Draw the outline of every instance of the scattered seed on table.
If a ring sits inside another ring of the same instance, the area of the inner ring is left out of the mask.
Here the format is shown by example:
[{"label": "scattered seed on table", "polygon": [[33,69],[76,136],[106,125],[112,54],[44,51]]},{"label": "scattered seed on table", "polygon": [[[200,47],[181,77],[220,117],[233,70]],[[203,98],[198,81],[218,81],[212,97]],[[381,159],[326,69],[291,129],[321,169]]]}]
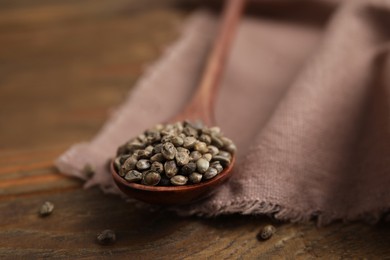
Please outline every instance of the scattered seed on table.
[{"label": "scattered seed on table", "polygon": [[40,208],[39,213],[41,217],[42,215],[42,217],[50,215],[53,211],[54,209],[54,204],[51,202],[47,201],[43,203]]},{"label": "scattered seed on table", "polygon": [[276,231],[276,228],[272,225],[265,225],[260,231],[257,236],[259,240],[267,240],[271,238]]},{"label": "scattered seed on table", "polygon": [[108,245],[114,243],[116,240],[116,235],[114,231],[109,229],[102,231],[99,235],[98,233],[97,239],[98,243],[102,245]]}]

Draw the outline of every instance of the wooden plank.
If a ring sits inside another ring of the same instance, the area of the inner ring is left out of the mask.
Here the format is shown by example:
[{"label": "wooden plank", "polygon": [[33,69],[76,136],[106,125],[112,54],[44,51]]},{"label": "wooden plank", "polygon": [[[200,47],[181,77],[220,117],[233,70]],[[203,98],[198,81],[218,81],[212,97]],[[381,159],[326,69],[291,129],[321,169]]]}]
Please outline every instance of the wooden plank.
[{"label": "wooden plank", "polygon": [[[278,259],[282,258],[293,259],[308,259],[319,257],[325,259],[348,258],[355,259],[364,257],[382,259],[390,255],[390,226],[386,225],[375,227],[358,224],[345,225],[336,224],[326,228],[315,228],[314,224],[300,225],[274,223],[278,232],[268,241],[261,242],[256,239],[256,234],[262,226],[270,222],[266,217],[226,216],[214,219],[184,218],[159,210],[152,212],[146,208],[134,203],[127,203],[117,197],[104,195],[96,189],[86,191],[78,190],[53,194],[46,194],[24,198],[15,198],[5,202],[0,201],[0,211],[2,215],[0,222],[0,258],[13,256],[38,258],[43,257],[59,257],[68,258],[105,256],[150,259],[203,259],[211,257],[234,259],[240,258],[247,259]],[[118,242],[111,246],[100,246],[95,242],[96,234],[107,228],[116,230]],[[55,205],[55,210],[51,216],[41,219],[37,214],[38,208],[44,200],[51,200]]]},{"label": "wooden plank", "polygon": [[11,148],[38,147],[62,143],[72,143],[89,139],[101,126],[109,114],[109,109],[118,104],[124,99],[129,89],[148,63],[157,58],[166,45],[175,39],[180,24],[186,11],[173,8],[174,0],[150,1],[127,1],[123,0],[107,1],[100,0],[76,1],[32,1],[17,0],[0,2],[0,105],[0,118],[2,123],[0,129],[0,149]]},{"label": "wooden plank", "polygon": [[[268,241],[260,242],[255,237],[260,228],[271,221],[267,218],[234,215],[208,219],[194,217],[182,218],[161,209],[153,212],[142,204],[132,202],[128,203],[117,197],[102,194],[98,189],[82,190],[82,182],[59,174],[53,167],[53,160],[73,143],[90,139],[100,128],[112,107],[119,104],[142,71],[145,65],[158,57],[165,46],[174,40],[187,11],[175,6],[192,5],[189,1],[173,0],[145,1],[125,0],[56,0],[2,0],[0,7],[0,156],[0,259],[74,258],[199,259],[207,258],[248,259],[338,259],[342,258],[361,259],[386,259],[390,254],[390,225],[338,224],[323,228],[316,228],[313,223],[301,225],[274,223],[278,232]],[[114,229],[117,234],[117,243],[111,246],[99,246],[95,240],[97,233],[107,228]],[[40,204],[47,200],[54,201],[55,211],[50,217],[40,218],[37,214]]]}]

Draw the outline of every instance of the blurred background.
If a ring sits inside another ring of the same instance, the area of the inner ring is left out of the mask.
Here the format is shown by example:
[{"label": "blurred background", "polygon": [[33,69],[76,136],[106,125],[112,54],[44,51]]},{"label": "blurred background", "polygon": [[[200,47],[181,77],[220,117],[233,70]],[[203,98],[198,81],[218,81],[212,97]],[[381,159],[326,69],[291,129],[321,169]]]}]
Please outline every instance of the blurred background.
[{"label": "blurred background", "polygon": [[[107,119],[112,109],[119,105],[146,67],[159,58],[164,50],[178,38],[182,24],[191,12],[202,7],[220,11],[223,1],[211,0],[114,0],[110,1],[96,0],[34,0],[2,0],[0,7],[0,149],[19,149],[50,146],[54,145],[63,150],[72,144],[92,138]],[[331,13],[332,6],[304,1],[282,1],[278,2],[262,1],[259,9],[255,1],[246,11],[250,13],[260,14],[264,17],[276,17],[280,20],[287,20],[298,24],[308,18],[313,26],[322,27]],[[273,8],[280,4],[280,9]],[[269,3],[272,8],[266,8]]]},{"label": "blurred background", "polygon": [[42,0],[31,1],[27,0],[2,0],[0,6],[0,149],[45,146],[53,144],[66,145],[91,138],[101,126],[109,114],[109,109],[120,104],[129,90],[148,64],[157,59],[165,48],[176,39],[179,33],[180,25],[188,14],[198,5],[198,1],[176,0],[115,0],[111,1],[95,0],[60,0],[56,1]]}]

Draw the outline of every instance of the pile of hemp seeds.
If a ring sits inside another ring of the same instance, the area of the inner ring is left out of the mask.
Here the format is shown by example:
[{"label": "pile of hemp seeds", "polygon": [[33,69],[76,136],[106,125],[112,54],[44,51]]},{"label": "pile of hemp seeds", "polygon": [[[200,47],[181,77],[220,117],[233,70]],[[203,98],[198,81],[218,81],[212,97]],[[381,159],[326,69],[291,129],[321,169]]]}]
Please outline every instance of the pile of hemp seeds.
[{"label": "pile of hemp seeds", "polygon": [[231,162],[233,154],[236,152],[236,147],[232,140],[224,136],[219,127],[206,127],[200,122],[193,123],[188,121],[184,121],[171,124],[159,124],[127,142],[118,148],[117,152],[117,156],[114,160],[114,167],[117,173],[129,183],[138,183],[151,186],[178,186],[196,184],[213,178],[223,171]]}]

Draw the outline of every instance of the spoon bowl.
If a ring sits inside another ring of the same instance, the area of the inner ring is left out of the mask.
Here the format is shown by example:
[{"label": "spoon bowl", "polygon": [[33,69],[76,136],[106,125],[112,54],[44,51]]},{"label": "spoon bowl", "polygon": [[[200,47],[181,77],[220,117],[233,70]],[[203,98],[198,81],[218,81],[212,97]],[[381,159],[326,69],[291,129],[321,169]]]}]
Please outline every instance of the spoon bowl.
[{"label": "spoon bowl", "polygon": [[112,161],[110,165],[111,173],[114,180],[119,189],[127,195],[138,200],[153,204],[166,205],[175,205],[186,204],[194,202],[207,197],[213,194],[221,184],[225,183],[231,176],[235,160],[235,156],[233,154],[231,162],[226,168],[215,177],[209,180],[200,182],[201,183],[181,186],[149,186],[136,183],[130,183],[121,177],[119,175],[116,171]]}]

